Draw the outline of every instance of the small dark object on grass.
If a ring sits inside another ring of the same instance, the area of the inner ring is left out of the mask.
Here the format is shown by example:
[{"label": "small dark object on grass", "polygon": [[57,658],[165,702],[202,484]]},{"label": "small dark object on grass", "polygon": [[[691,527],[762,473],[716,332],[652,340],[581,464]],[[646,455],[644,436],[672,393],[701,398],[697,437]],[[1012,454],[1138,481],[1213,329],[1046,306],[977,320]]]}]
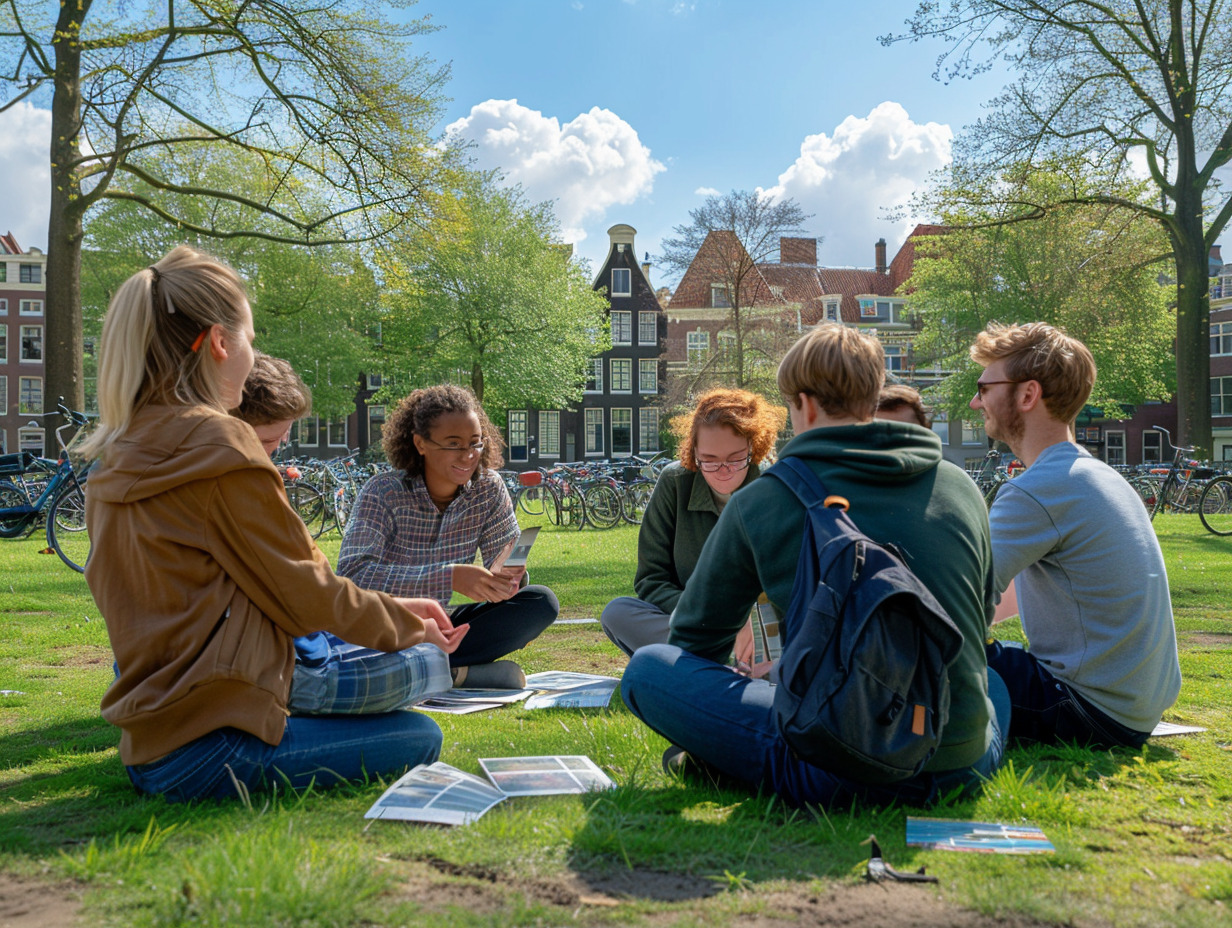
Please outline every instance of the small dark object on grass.
[{"label": "small dark object on grass", "polygon": [[939,882],[938,877],[926,874],[923,866],[913,873],[904,872],[896,870],[884,862],[879,844],[874,836],[870,835],[867,841],[871,846],[866,876],[869,881],[880,882],[886,879],[903,882],[924,882],[935,883]]}]

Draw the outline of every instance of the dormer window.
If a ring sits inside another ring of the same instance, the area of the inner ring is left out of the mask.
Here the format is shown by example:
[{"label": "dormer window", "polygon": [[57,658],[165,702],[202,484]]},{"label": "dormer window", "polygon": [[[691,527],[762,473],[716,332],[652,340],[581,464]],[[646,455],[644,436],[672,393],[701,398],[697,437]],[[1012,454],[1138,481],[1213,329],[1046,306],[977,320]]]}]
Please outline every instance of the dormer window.
[{"label": "dormer window", "polygon": [[730,308],[731,305],[729,297],[728,287],[724,284],[711,284],[711,307],[716,308]]},{"label": "dormer window", "polygon": [[828,321],[837,322],[841,321],[840,309],[840,305],[839,301],[827,301],[825,305],[825,317]]},{"label": "dormer window", "polygon": [[613,268],[612,273],[611,296],[631,296],[631,271],[627,268]]}]

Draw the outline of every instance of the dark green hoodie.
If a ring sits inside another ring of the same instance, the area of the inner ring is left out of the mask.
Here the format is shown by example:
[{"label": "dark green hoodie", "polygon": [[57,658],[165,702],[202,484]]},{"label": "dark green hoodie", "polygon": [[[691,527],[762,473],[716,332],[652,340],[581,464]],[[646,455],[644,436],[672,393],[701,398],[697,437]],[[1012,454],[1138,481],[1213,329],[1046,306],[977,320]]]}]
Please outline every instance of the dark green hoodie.
[{"label": "dark green hoodie", "polygon": [[[851,518],[872,540],[898,544],[911,568],[937,597],[965,636],[964,649],[950,670],[951,710],[942,745],[926,769],[940,771],[969,766],[981,757],[990,743],[991,731],[984,644],[994,607],[991,547],[986,509],[974,482],[959,468],[943,460],[937,435],[914,425],[879,421],[870,424],[813,429],[794,437],[779,456],[796,456],[809,464],[831,493],[848,498]],[[791,601],[804,524],[804,511],[793,494],[780,480],[761,478],[734,495],[705,544],[700,559],[672,616],[670,643],[713,661],[724,661],[759,592],[764,590],[783,616]]]}]

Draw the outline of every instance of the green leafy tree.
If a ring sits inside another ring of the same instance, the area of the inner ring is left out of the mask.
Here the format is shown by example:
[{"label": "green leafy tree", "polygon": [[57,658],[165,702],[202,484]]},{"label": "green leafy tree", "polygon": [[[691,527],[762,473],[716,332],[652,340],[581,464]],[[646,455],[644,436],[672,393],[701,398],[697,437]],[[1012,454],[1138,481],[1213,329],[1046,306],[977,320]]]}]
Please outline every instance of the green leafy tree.
[{"label": "green leafy tree", "polygon": [[809,217],[793,199],[770,199],[755,191],[732,191],[726,195],[708,196],[702,206],[689,211],[690,222],[674,227],[674,237],[663,240],[659,262],[670,272],[683,275],[690,271],[721,287],[728,303],[726,328],[734,335],[734,344],[713,356],[710,363],[692,379],[700,382],[719,374],[727,383],[742,388],[756,388],[764,377],[766,368],[777,363],[776,351],[782,347],[783,333],[778,317],[782,307],[767,287],[757,267],[778,254],[780,238],[800,232]]},{"label": "green leafy tree", "polygon": [[[916,206],[939,214],[950,232],[917,238],[913,272],[903,289],[911,294],[912,309],[921,313],[923,328],[913,345],[916,367],[935,366],[955,372],[934,390],[939,400],[955,414],[966,413],[979,371],[967,354],[975,335],[993,320],[1007,324],[1041,321],[1060,326],[1089,346],[1097,362],[1098,378],[1092,400],[1119,418],[1119,404],[1168,399],[1174,388],[1171,344],[1176,328],[1171,304],[1176,288],[1159,283],[1160,262],[1169,250],[1166,236],[1156,223],[1132,206],[1084,202],[1079,194],[1087,187],[1116,191],[1117,198],[1129,204],[1145,196],[1146,183],[1115,186],[1080,165],[1065,162],[1046,170],[1023,169],[1006,176],[975,181],[985,189],[973,191],[968,181],[939,185]],[[973,200],[992,202],[996,189],[1026,193],[1027,205],[1017,199],[975,211],[968,204]],[[1030,202],[1068,198],[1072,203],[1037,216]]]},{"label": "green leafy tree", "polygon": [[585,267],[571,259],[569,247],[553,242],[557,227],[549,204],[529,204],[519,187],[503,187],[493,174],[472,174],[461,183],[447,204],[442,204],[438,222],[427,232],[405,237],[381,256],[387,314],[381,330],[386,371],[408,372],[412,383],[462,380],[499,419],[510,406],[565,407],[581,398],[589,359],[610,348],[605,298],[593,290]]},{"label": "green leafy tree", "polygon": [[[427,135],[439,116],[439,92],[448,73],[411,51],[410,40],[432,30],[426,19],[396,25],[359,0],[288,6],[275,0],[160,0],[156,2],[112,3],[84,0],[51,5],[33,0],[0,0],[0,111],[22,99],[51,97],[51,181],[46,299],[46,394],[82,403],[81,254],[86,214],[105,200],[126,200],[196,236],[229,238],[244,234],[301,245],[373,239],[408,221],[423,223],[438,176],[449,171],[451,160]],[[247,153],[254,173],[226,185],[187,183],[164,165],[182,165],[174,153],[181,147]],[[188,203],[205,204],[205,211],[191,215],[183,210]]]},{"label": "green leafy tree", "polygon": [[930,0],[919,4],[904,36],[887,36],[882,40],[942,38],[950,47],[939,59],[937,73],[949,79],[981,71],[1001,57],[1018,72],[1018,78],[993,101],[986,116],[965,132],[956,149],[956,160],[969,174],[996,173],[1013,163],[1038,161],[1057,152],[1079,155],[1117,174],[1132,173],[1132,158],[1146,166],[1154,194],[1151,198],[1122,201],[1114,190],[1085,191],[1079,200],[1067,198],[1031,200],[1024,189],[1022,200],[1040,214],[1070,202],[1103,203],[1137,211],[1163,228],[1174,258],[1177,283],[1176,369],[1180,443],[1210,450],[1208,252],[1232,217],[1232,200],[1220,188],[1215,174],[1232,160],[1232,2],[1219,0]]}]

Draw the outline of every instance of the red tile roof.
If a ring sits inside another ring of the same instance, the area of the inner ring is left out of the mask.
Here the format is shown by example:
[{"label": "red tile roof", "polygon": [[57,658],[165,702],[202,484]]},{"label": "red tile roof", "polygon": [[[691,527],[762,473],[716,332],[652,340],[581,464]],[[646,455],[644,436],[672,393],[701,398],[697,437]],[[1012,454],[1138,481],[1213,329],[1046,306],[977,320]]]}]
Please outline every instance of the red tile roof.
[{"label": "red tile roof", "polygon": [[20,255],[24,253],[11,232],[11,231],[3,235],[0,235],[0,246],[6,254]]}]

